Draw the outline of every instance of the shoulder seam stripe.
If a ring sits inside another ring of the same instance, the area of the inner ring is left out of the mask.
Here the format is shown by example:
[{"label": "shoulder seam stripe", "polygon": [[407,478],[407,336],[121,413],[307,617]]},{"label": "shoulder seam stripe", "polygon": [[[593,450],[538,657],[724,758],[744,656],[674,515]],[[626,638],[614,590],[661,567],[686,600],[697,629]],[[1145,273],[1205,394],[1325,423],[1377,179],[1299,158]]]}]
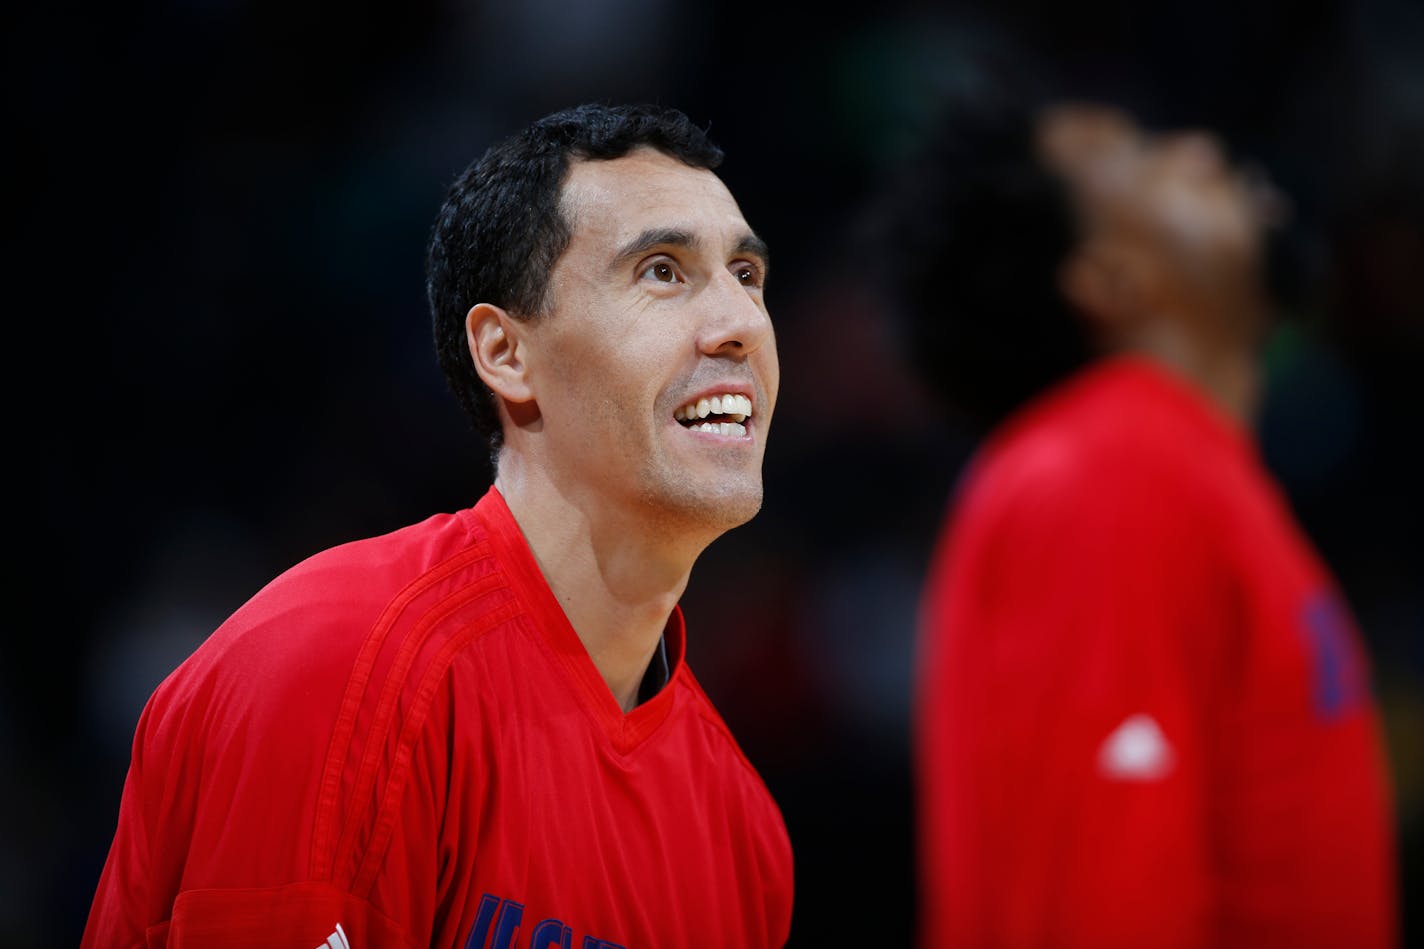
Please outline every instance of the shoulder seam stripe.
[{"label": "shoulder seam stripe", "polygon": [[[411,667],[430,630],[435,629],[465,605],[479,599],[497,585],[498,577],[491,575],[453,593],[427,612],[403,638],[386,676],[383,689],[373,714],[371,725],[364,742],[365,750],[353,784],[352,808],[346,815],[345,828],[338,836],[335,856],[339,858],[354,850],[356,836],[367,812],[374,806],[379,807],[379,801],[367,796],[368,785],[373,791],[376,784],[376,772],[386,737],[398,710],[399,700]],[[489,629],[489,624],[482,624],[482,629]]]},{"label": "shoulder seam stripe", "polygon": [[316,809],[310,856],[310,869],[313,880],[328,880],[332,872],[336,831],[334,827],[339,802],[341,779],[362,700],[378,654],[396,619],[420,593],[461,570],[492,556],[488,548],[483,545],[463,552],[411,581],[387,606],[373,626],[359,652],[351,673],[328,748]]},{"label": "shoulder seam stripe", "polygon": [[[355,848],[354,839],[369,808],[380,803],[366,796],[366,788],[376,784],[376,769],[381,758],[384,739],[398,710],[399,700],[411,668],[430,631],[438,627],[460,609],[498,587],[501,577],[497,574],[491,574],[447,596],[424,614],[411,630],[403,637],[386,677],[365,742],[365,749],[353,786],[353,809],[347,815],[346,829],[338,836],[335,854],[340,857]],[[494,624],[482,624],[484,630]]]},{"label": "shoulder seam stripe", "polygon": [[402,793],[410,771],[410,761],[438,687],[455,655],[479,636],[502,627],[525,610],[523,604],[514,599],[498,607],[489,614],[492,621],[479,627],[468,627],[450,638],[425,670],[402,728],[395,757],[379,800],[379,811],[370,840],[352,883],[351,892],[360,894],[373,885],[399,814]]}]

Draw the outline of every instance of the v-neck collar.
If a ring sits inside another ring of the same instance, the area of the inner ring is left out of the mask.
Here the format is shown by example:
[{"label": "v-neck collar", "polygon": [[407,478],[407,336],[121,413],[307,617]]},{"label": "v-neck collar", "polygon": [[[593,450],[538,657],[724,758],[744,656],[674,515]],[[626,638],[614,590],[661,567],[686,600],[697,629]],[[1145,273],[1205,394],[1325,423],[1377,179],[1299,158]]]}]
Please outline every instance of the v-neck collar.
[{"label": "v-neck collar", "polygon": [[656,694],[625,714],[572,626],[544,576],[518,524],[499,491],[493,485],[469,513],[482,526],[513,589],[527,607],[535,631],[569,679],[581,701],[619,754],[629,754],[653,733],[668,716],[675,698],[675,682],[685,666],[685,622],[680,606],[675,606],[665,627],[660,650],[666,649],[667,681]]}]

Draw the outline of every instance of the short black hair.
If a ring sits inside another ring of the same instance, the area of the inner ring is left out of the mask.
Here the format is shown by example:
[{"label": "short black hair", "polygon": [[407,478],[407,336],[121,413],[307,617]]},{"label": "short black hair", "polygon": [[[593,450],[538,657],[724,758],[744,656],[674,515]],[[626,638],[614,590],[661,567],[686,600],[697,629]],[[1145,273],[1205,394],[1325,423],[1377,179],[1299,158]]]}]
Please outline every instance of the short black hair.
[{"label": "short black hair", "polygon": [[1035,122],[1048,97],[1031,89],[982,89],[944,100],[919,149],[896,169],[872,201],[867,221],[877,281],[894,315],[905,358],[947,408],[976,432],[983,433],[1025,401],[1088,360],[1088,335],[1058,287],[1058,270],[1078,240],[1078,230],[1066,185],[1042,163],[1037,153]]},{"label": "short black hair", "polygon": [[639,147],[651,147],[694,168],[716,169],[724,154],[682,111],[649,104],[610,105],[589,103],[555,112],[491,147],[453,182],[437,215],[427,250],[426,286],[432,314],[437,357],[449,385],[476,431],[489,442],[492,464],[502,444],[502,433],[492,394],[477,375],[467,345],[465,319],[470,307],[482,302],[497,305],[520,319],[531,319],[543,312],[552,269],[569,244],[573,228],[561,209],[562,188],[572,160],[613,160]]}]

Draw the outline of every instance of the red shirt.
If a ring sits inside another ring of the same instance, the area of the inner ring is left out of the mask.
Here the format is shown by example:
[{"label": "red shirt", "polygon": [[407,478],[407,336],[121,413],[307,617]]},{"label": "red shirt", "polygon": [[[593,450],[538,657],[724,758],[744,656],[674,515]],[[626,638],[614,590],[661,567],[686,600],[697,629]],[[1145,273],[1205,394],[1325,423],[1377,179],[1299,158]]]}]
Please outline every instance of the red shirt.
[{"label": "red shirt", "polygon": [[783,945],[789,935],[793,860],[781,813],[685,664],[683,616],[675,610],[665,635],[672,676],[657,694],[625,716],[558,605],[501,496],[492,488],[475,508],[323,552],[282,575],[241,608],[156,690],[139,722],[115,836],[83,939],[85,949],[136,947],[450,947],[476,949]]},{"label": "red shirt", "polygon": [[1330,576],[1301,533],[1245,434],[1193,389],[1142,358],[1122,357],[1091,367],[1025,409],[990,440],[966,472],[932,568],[924,601],[916,744],[921,834],[921,942],[927,946],[1380,947],[1398,940],[1392,817],[1378,721],[1359,635]]}]

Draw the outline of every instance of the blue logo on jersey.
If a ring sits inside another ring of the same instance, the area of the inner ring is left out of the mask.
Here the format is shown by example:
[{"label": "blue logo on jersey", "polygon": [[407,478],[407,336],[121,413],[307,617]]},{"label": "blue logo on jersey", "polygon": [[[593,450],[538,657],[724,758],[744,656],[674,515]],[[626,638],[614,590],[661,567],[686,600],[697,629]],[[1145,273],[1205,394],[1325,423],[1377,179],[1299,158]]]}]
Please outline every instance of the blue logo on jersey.
[{"label": "blue logo on jersey", "polygon": [[1364,678],[1352,637],[1352,624],[1344,606],[1337,596],[1327,591],[1322,591],[1308,598],[1304,604],[1301,627],[1313,664],[1313,695],[1315,710],[1320,717],[1329,720],[1337,718],[1355,706],[1364,694]]},{"label": "blue logo on jersey", "polygon": [[[510,900],[504,900],[489,894],[482,894],[476,920],[465,945],[465,949],[516,949],[515,940],[523,917],[524,905]],[[550,918],[541,921],[531,930],[528,943],[519,944],[529,949],[573,949],[573,931],[558,919]],[[621,945],[584,935],[578,949],[624,949]]]}]

